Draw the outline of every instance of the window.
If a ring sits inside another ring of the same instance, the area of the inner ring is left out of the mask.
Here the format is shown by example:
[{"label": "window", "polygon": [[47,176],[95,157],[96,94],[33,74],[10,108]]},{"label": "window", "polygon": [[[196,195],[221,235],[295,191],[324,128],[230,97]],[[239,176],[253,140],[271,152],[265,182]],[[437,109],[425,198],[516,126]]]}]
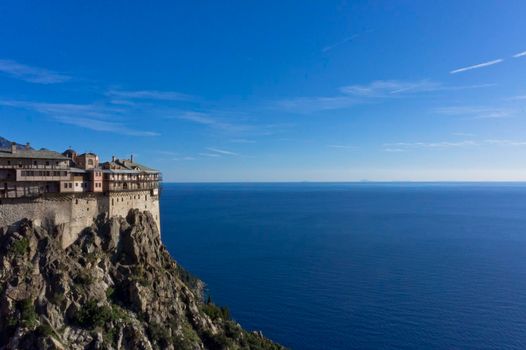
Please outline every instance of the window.
[{"label": "window", "polygon": [[11,161],[7,161],[7,164],[10,165],[11,165]]},{"label": "window", "polygon": [[46,161],[45,164],[47,167],[49,165],[49,161]]},{"label": "window", "polygon": [[37,161],[33,161],[33,165],[37,166],[35,165],[37,165]]},{"label": "window", "polygon": [[75,183],[75,187],[78,187],[79,183]]}]

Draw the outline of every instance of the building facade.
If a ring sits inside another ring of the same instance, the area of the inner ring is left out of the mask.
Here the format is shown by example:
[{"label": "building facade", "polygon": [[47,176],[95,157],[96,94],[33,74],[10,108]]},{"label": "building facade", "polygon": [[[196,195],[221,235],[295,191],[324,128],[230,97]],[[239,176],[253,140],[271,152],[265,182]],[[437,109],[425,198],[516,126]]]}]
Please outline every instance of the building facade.
[{"label": "building facade", "polygon": [[134,162],[133,157],[125,160],[113,159],[109,162],[101,163],[98,156],[93,153],[78,154],[71,148],[62,153],[46,150],[34,150],[27,144],[23,149],[13,144],[10,149],[0,149],[0,227],[11,225],[26,217],[40,223],[47,221],[64,226],[63,246],[67,246],[73,242],[82,229],[90,225],[98,215],[105,214],[109,216],[126,216],[130,209],[149,210],[155,218],[159,229],[159,191],[161,176],[159,171]]}]

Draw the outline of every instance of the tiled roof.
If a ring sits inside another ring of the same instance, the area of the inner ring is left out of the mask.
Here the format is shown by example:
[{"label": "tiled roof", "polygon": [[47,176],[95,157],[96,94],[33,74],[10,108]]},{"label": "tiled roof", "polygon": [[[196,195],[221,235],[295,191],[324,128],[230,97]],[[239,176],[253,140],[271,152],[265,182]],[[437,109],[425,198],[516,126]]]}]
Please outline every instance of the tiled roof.
[{"label": "tiled roof", "polygon": [[121,160],[117,159],[117,160],[111,162],[107,162],[103,164],[103,168],[108,168],[112,170],[124,170],[142,172],[157,173],[160,171],[145,166],[141,164],[127,160]]},{"label": "tiled roof", "polygon": [[0,158],[10,158],[41,159],[65,160],[70,159],[61,154],[60,153],[44,149],[39,150],[29,149],[17,149],[15,153],[11,153],[11,149],[0,149]]}]

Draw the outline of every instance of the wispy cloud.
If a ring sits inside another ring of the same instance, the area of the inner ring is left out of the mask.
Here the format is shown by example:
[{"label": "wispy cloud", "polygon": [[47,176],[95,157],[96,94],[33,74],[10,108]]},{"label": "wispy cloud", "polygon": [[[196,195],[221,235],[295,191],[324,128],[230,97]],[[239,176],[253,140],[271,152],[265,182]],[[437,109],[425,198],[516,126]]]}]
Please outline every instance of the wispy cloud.
[{"label": "wispy cloud", "polygon": [[198,154],[198,155],[206,157],[218,158],[222,156],[221,155],[216,153],[212,153],[202,152]]},{"label": "wispy cloud", "polygon": [[356,146],[344,145],[334,144],[330,144],[326,147],[337,149],[347,150],[356,149]]},{"label": "wispy cloud", "polygon": [[390,152],[394,153],[399,152],[403,152],[407,151],[401,148],[394,148],[388,147],[383,149],[386,152]]},{"label": "wispy cloud", "polygon": [[469,106],[453,106],[449,107],[445,107],[437,108],[433,111],[440,114],[458,116],[467,116],[474,119],[503,118],[512,117],[518,112],[514,109],[505,107],[491,107]]},{"label": "wispy cloud", "polygon": [[138,130],[132,129],[125,125],[121,123],[100,120],[96,120],[89,118],[80,117],[76,116],[62,116],[56,115],[52,117],[62,123],[76,126],[97,131],[109,132],[126,135],[135,136],[159,136],[160,134],[156,132]]},{"label": "wispy cloud", "polygon": [[504,139],[490,139],[483,141],[487,144],[497,145],[504,146],[526,146],[526,141],[520,141]]},{"label": "wispy cloud", "polygon": [[198,124],[205,125],[214,128],[224,130],[224,131],[235,132],[245,131],[251,128],[251,126],[240,124],[229,123],[224,121],[219,120],[206,113],[196,112],[185,112],[176,116],[177,119],[185,120],[191,122]]},{"label": "wispy cloud", "polygon": [[453,142],[449,141],[433,142],[406,142],[388,143],[384,144],[384,148],[385,147],[393,149],[398,149],[405,150],[413,148],[426,148],[433,149],[454,148],[461,147],[474,146],[478,145],[477,142],[470,140],[464,140],[466,141]]},{"label": "wispy cloud", "polygon": [[484,140],[465,140],[457,142],[455,141],[425,142],[407,142],[387,143],[383,145],[384,151],[393,152],[399,152],[420,149],[433,149],[438,150],[462,148],[484,147],[493,146],[509,146],[513,147],[526,146],[526,141],[522,141],[503,139],[486,139]]},{"label": "wispy cloud", "polygon": [[518,53],[512,56],[515,58],[523,57],[526,56],[526,51],[525,51]]},{"label": "wispy cloud", "polygon": [[323,48],[321,52],[326,53],[344,44],[353,40],[359,36],[359,34],[354,34],[342,39],[342,40],[331,45],[329,45]]},{"label": "wispy cloud", "polygon": [[172,160],[177,161],[191,161],[196,159],[195,157],[189,156],[185,156],[181,157],[173,157]]},{"label": "wispy cloud", "polygon": [[133,90],[110,90],[106,93],[109,97],[118,99],[145,100],[150,100],[173,101],[188,101],[194,99],[194,97],[183,93],[172,91],[143,90],[131,91]]},{"label": "wispy cloud", "polygon": [[408,97],[423,93],[482,88],[494,86],[494,84],[486,84],[470,85],[452,86],[429,80],[409,81],[387,80],[377,80],[365,85],[350,85],[339,87],[340,94],[333,96],[327,96],[301,97],[282,100],[277,102],[277,107],[283,109],[296,112],[310,112],[341,109],[349,108],[356,105],[374,102],[382,99]]},{"label": "wispy cloud", "polygon": [[233,143],[250,144],[256,143],[256,141],[254,140],[239,138],[235,139],[230,139],[229,142]]},{"label": "wispy cloud", "polygon": [[453,136],[464,137],[474,137],[475,135],[475,134],[463,132],[456,132],[452,133]]},{"label": "wispy cloud", "polygon": [[[253,118],[251,118],[242,113],[238,113],[226,111],[206,112],[207,113],[200,112],[189,111],[185,112],[179,112],[169,113],[168,119],[178,119],[206,126],[227,133],[236,138],[231,139],[230,142],[235,143],[253,143],[256,141],[245,138],[246,137],[268,136],[278,134],[295,125],[288,123],[259,123]],[[227,121],[233,119],[232,115],[236,118],[235,122]],[[221,117],[215,117],[216,114]]]},{"label": "wispy cloud", "polygon": [[0,102],[1,106],[31,110],[47,116],[63,124],[68,124],[96,131],[101,131],[134,136],[158,136],[159,133],[131,128],[124,122],[126,118],[123,114],[125,110],[117,108],[94,104],[49,103],[29,101],[9,100],[4,100]]},{"label": "wispy cloud", "polygon": [[231,151],[215,148],[209,147],[208,146],[207,150],[216,154],[226,155],[233,156],[239,156],[239,154]]},{"label": "wispy cloud", "polygon": [[346,96],[336,96],[334,97],[305,97],[293,98],[279,101],[275,104],[278,108],[290,111],[305,113],[320,111],[342,109],[350,107],[365,102]]},{"label": "wispy cloud", "polygon": [[460,68],[450,71],[450,74],[455,74],[475,69],[477,69],[494,65],[503,62],[504,60],[499,58],[494,60],[477,64],[465,67]]},{"label": "wispy cloud", "polygon": [[72,78],[67,75],[42,68],[25,65],[12,60],[0,59],[0,72],[10,77],[28,82],[40,84],[53,84],[66,82]]},{"label": "wispy cloud", "polygon": [[443,91],[448,91],[472,89],[491,87],[496,84],[487,84],[465,85],[455,86],[445,85],[439,82],[427,80],[413,81],[381,80],[374,81],[367,85],[351,85],[340,88],[343,93],[351,95],[367,97],[395,97],[398,95]]},{"label": "wispy cloud", "polygon": [[343,94],[365,97],[386,97],[390,95],[408,93],[427,92],[440,90],[444,89],[443,84],[437,82],[426,80],[416,81],[412,82],[392,80],[378,80],[366,85],[352,85],[341,87],[340,90]]}]

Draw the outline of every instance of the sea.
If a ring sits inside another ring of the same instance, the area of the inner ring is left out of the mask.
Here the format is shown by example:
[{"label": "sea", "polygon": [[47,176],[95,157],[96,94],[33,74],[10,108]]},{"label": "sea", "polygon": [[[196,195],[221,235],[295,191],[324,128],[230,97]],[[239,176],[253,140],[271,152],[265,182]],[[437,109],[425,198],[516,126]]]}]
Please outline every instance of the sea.
[{"label": "sea", "polygon": [[183,266],[206,283],[208,292],[215,303],[229,308],[234,319],[249,330],[261,330],[264,335],[292,349],[526,349],[526,183],[364,183],[295,183],[163,184],[161,195],[161,215],[162,237],[172,256]]}]

